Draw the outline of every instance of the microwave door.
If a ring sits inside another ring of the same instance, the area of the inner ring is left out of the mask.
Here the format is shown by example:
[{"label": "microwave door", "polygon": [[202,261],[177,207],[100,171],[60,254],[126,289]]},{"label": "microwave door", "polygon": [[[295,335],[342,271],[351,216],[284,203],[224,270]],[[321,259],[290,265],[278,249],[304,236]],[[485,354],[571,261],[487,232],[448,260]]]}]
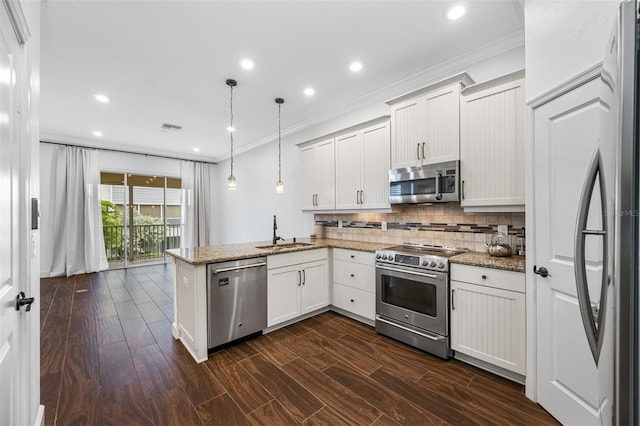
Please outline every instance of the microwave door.
[{"label": "microwave door", "polygon": [[390,204],[415,203],[423,203],[436,201],[435,197],[437,185],[435,177],[415,180],[390,182]]}]

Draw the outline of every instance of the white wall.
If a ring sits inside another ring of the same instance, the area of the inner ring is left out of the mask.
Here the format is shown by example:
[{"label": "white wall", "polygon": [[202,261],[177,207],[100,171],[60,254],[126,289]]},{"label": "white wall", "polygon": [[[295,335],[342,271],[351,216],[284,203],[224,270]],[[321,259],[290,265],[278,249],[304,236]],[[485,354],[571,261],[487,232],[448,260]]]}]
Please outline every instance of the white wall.
[{"label": "white wall", "polygon": [[[277,181],[277,140],[250,151],[234,157],[234,171],[238,184],[236,191],[226,191],[226,179],[229,174],[229,160],[219,163],[214,184],[219,191],[215,207],[216,225],[214,232],[214,244],[222,244],[269,240],[272,236],[272,223],[274,213],[278,218],[278,235],[288,239],[295,237],[308,237],[314,230],[313,214],[300,212],[298,172],[298,150],[296,144],[322,136],[365,121],[389,114],[389,109],[384,100],[415,90],[459,72],[466,71],[477,82],[482,81],[524,68],[524,47],[520,46],[480,60],[473,58],[466,62],[461,58],[426,71],[406,84],[396,86],[395,92],[381,91],[381,100],[299,132],[283,137],[282,169],[285,191],[282,195],[275,192],[275,185]],[[283,123],[286,123],[286,102],[282,109]]]},{"label": "white wall", "polygon": [[526,0],[525,5],[525,28],[526,100],[531,100],[548,91],[603,60],[607,40],[613,24],[618,0],[577,1],[565,0]]}]

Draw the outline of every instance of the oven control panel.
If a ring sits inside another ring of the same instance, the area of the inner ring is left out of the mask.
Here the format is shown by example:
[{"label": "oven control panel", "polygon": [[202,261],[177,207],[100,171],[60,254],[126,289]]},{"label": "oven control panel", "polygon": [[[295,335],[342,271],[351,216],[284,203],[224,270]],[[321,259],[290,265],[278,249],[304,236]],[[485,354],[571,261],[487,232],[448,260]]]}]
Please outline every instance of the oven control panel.
[{"label": "oven control panel", "polygon": [[409,266],[422,269],[444,272],[448,272],[448,259],[435,255],[419,255],[407,254],[386,250],[377,250],[375,257],[377,262],[391,264]]}]

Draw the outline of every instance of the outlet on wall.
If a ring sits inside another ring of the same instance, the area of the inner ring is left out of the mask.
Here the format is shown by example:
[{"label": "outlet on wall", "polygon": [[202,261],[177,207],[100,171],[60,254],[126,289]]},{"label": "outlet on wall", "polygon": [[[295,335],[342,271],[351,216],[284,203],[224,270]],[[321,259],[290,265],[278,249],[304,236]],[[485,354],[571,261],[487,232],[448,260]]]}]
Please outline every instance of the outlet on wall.
[{"label": "outlet on wall", "polygon": [[388,230],[387,223],[388,222],[381,222],[381,229],[382,231],[386,231]]},{"label": "outlet on wall", "polygon": [[508,238],[508,225],[498,225],[498,237]]}]

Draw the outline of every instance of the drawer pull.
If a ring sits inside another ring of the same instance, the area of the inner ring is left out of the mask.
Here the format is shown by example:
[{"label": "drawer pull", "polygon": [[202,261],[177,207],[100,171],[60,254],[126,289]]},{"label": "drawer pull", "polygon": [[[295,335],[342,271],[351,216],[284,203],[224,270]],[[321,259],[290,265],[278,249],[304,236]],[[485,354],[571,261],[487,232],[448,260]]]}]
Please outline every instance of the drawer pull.
[{"label": "drawer pull", "polygon": [[350,274],[350,277],[354,278],[352,277],[356,276],[354,274]]},{"label": "drawer pull", "polygon": [[350,255],[350,258],[353,259],[355,258],[355,255]]},{"label": "drawer pull", "polygon": [[354,299],[350,299],[350,300],[353,304],[354,300]]},{"label": "drawer pull", "polygon": [[485,280],[487,279],[487,276],[486,275],[482,275],[482,279]]}]

